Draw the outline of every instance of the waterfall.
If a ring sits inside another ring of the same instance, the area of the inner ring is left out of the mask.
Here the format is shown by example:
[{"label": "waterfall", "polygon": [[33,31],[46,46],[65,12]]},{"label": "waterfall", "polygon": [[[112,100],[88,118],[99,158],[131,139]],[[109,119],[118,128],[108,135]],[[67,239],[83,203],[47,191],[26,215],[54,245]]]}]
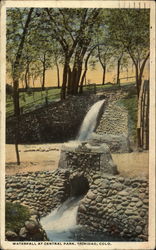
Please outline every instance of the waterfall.
[{"label": "waterfall", "polygon": [[65,201],[60,207],[54,210],[48,215],[42,218],[41,218],[40,222],[42,226],[46,232],[49,239],[53,241],[63,241],[70,240],[70,239],[72,236],[72,230],[74,230],[79,227],[76,223],[77,209],[78,211],[79,202],[82,197],[77,198],[73,197],[71,197]]},{"label": "waterfall", "polygon": [[77,139],[78,141],[82,141],[88,139],[89,135],[93,132],[96,126],[98,116],[100,108],[101,108],[105,100],[101,100],[97,102],[96,102],[90,109],[84,119],[79,131]]}]

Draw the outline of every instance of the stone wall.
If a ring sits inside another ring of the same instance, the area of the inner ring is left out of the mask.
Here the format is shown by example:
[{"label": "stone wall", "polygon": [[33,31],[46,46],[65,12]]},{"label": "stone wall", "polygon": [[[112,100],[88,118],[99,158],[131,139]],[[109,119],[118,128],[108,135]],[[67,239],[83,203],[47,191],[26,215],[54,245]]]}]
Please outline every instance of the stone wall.
[{"label": "stone wall", "polygon": [[[99,100],[100,97],[96,95],[76,96],[70,97],[65,100],[50,104],[46,107],[38,109],[29,113],[21,115],[20,119],[19,136],[19,143],[39,143],[58,142],[62,142],[70,140],[75,139],[82,122],[85,116],[89,109],[95,102]],[[6,119],[6,143],[14,143],[15,121],[16,120],[12,117]]]},{"label": "stone wall", "polygon": [[[84,176],[89,182],[89,190],[85,197],[81,201],[78,211],[77,219],[78,223],[85,226],[88,230],[97,231],[135,240],[143,241],[148,239],[148,180],[143,178],[125,178],[117,174],[116,167],[114,166],[108,146],[104,144],[95,147],[85,142],[79,145],[74,145],[70,147],[70,144],[65,145],[62,149],[59,166],[64,168],[70,171],[69,182],[70,184],[70,179],[80,176]],[[101,162],[98,157],[101,157],[101,152],[103,152]]]},{"label": "stone wall", "polygon": [[[124,178],[119,174],[113,175],[115,167],[112,160],[108,147],[103,145],[102,147],[93,147],[84,143],[71,147],[66,145],[63,149],[62,156],[60,160],[59,167],[56,171],[50,172],[41,172],[17,174],[14,176],[6,176],[6,201],[19,202],[28,206],[32,209],[36,209],[41,217],[47,214],[53,209],[58,206],[69,197],[73,195],[85,195],[80,203],[77,216],[78,223],[93,231],[99,231],[103,233],[108,233],[112,235],[117,235],[135,241],[146,241],[148,238],[148,180],[144,178]],[[101,164],[99,158],[101,148],[103,148],[103,159]],[[80,186],[84,187],[80,190]]]},{"label": "stone wall", "polygon": [[109,102],[101,118],[100,123],[96,130],[96,133],[101,135],[102,134],[106,134],[119,135],[123,134],[128,135],[128,112],[124,107],[118,106],[116,101],[112,101],[114,102]]},{"label": "stone wall", "polygon": [[120,176],[103,176],[96,174],[93,178],[90,186],[90,190],[85,197],[81,201],[78,211],[77,221],[81,224],[96,232],[97,231],[121,236],[122,237],[130,238],[132,240],[139,240],[146,241],[148,238],[148,182],[146,179],[134,178],[124,178]]},{"label": "stone wall", "polygon": [[77,222],[93,231],[98,231],[104,233],[108,233],[112,235],[117,235],[123,237],[128,237],[132,240],[146,241],[148,238],[148,183],[147,179],[139,178],[124,178],[119,175],[112,175],[102,174],[93,169],[86,172],[86,171],[74,169],[70,170],[64,169],[53,172],[43,172],[35,173],[29,173],[27,177],[23,174],[12,176],[8,176],[6,182],[6,201],[19,202],[28,206],[32,209],[36,209],[41,216],[48,214],[53,209],[58,206],[71,195],[70,184],[74,178],[84,177],[88,180],[89,186],[89,190],[80,203],[79,210],[78,208]]},{"label": "stone wall", "polygon": [[52,172],[47,171],[43,172],[38,172],[17,174],[13,176],[6,176],[6,201],[16,202],[20,202],[20,203],[38,211],[40,216],[44,216],[54,208],[63,202],[68,196],[67,187],[66,188],[67,182],[67,173],[63,170],[59,169]]}]

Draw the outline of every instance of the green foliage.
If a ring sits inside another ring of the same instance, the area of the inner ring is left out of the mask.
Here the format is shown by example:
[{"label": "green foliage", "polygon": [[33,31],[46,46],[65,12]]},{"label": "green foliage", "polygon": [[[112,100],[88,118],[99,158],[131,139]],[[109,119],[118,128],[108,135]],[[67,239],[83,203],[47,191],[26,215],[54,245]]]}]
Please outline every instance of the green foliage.
[{"label": "green foliage", "polygon": [[[29,26],[27,34],[25,38],[20,64],[18,67],[18,71],[19,79],[23,81],[27,78],[28,82],[33,81],[33,84],[38,77],[45,79],[45,71],[59,64],[65,65],[65,60],[73,74],[74,80],[70,83],[75,85],[75,79],[79,78],[80,72],[75,76],[78,69],[82,70],[87,55],[92,50],[90,64],[94,70],[96,64],[99,60],[98,53],[100,56],[102,65],[116,65],[116,62],[123,54],[121,64],[126,67],[128,63],[127,55],[129,55],[134,64],[138,64],[138,68],[146,57],[149,50],[149,10],[145,9],[130,9],[74,8],[34,8],[33,14]],[[20,42],[24,25],[30,8],[7,8],[7,71],[12,78],[15,59]],[[98,43],[99,45],[99,53],[91,49]]]},{"label": "green foliage", "polygon": [[124,106],[128,111],[128,122],[130,137],[134,139],[134,142],[136,142],[137,134],[136,136],[137,122],[137,103],[138,99],[137,101],[136,89],[133,89],[129,90],[126,97],[121,99],[117,102],[118,104]]},{"label": "green foliage", "polygon": [[110,42],[114,44],[116,47],[120,49],[121,45],[125,51],[125,52],[129,53],[131,57],[133,57],[135,61],[139,60],[143,60],[149,50],[149,31],[150,33],[149,26],[150,20],[149,15],[150,13],[148,9],[115,9],[111,10],[108,10],[106,20],[105,20],[108,26],[109,34],[109,38]]},{"label": "green foliage", "polygon": [[16,203],[6,202],[6,217],[5,215],[6,223],[6,231],[10,230],[15,232],[18,233],[20,229],[20,228],[24,226],[24,222],[29,219],[30,215],[29,213],[29,209],[27,207],[23,206],[18,203]]}]

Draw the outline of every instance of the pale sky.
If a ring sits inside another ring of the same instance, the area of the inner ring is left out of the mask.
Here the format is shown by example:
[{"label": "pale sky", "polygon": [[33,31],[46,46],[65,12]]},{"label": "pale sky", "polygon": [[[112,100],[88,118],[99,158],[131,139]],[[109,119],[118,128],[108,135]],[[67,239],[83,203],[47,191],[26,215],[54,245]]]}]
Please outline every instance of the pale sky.
[{"label": "pale sky", "polygon": [[[86,77],[87,83],[96,83],[101,84],[102,82],[103,71],[101,66],[99,65],[101,64],[97,64],[95,68],[95,70],[88,69]],[[46,72],[45,87],[53,86],[57,86],[57,73],[55,68],[52,69],[54,70],[47,70]],[[132,83],[135,79],[136,78],[128,79],[127,79],[127,77],[134,77],[135,75],[135,70],[133,66],[133,70],[131,65],[130,64],[128,71],[127,73],[127,70],[121,71],[120,76],[120,78],[126,78],[126,79],[125,79],[120,82],[127,82],[132,81]],[[106,71],[106,76],[105,83],[110,82],[115,83],[116,79],[116,70],[111,70],[110,72]],[[144,79],[149,79],[149,63],[147,63],[144,72]],[[39,79],[35,81],[35,87],[40,87],[41,85],[40,79]],[[62,83],[62,73],[63,69],[60,65],[60,83]],[[11,79],[7,79],[7,83],[11,84]],[[30,86],[32,86],[32,82],[31,81]],[[20,86],[21,87],[22,87],[21,83]]]}]

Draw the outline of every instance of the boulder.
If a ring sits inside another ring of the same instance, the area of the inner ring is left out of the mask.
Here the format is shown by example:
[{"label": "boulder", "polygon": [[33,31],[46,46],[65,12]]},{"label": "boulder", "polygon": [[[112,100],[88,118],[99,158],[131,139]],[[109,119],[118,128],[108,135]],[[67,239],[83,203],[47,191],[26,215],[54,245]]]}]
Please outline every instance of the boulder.
[{"label": "boulder", "polygon": [[11,231],[7,231],[5,235],[7,240],[11,241],[15,241],[19,240],[19,238],[17,234],[15,232]]}]

